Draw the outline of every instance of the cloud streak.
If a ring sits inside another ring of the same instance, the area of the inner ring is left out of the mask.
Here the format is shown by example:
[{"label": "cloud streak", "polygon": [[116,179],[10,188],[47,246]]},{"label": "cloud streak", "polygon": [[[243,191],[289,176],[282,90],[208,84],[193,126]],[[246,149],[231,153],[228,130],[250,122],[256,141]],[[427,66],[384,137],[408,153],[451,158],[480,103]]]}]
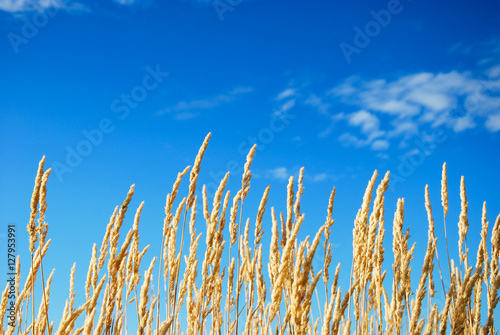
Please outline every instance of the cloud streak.
[{"label": "cloud streak", "polygon": [[44,11],[51,8],[64,8],[66,7],[64,2],[57,0],[2,0],[0,3],[0,10],[12,13],[35,11],[43,12]]},{"label": "cloud streak", "polygon": [[[281,181],[282,182],[287,182],[292,175],[296,180],[299,175],[300,169],[289,169],[285,167],[282,166],[271,169],[265,170],[264,172],[254,174],[258,178],[263,178]],[[314,182],[336,181],[339,179],[336,175],[325,172],[318,173],[314,174],[309,174],[306,169],[304,176],[305,179]]]},{"label": "cloud streak", "polygon": [[239,96],[250,93],[254,90],[250,87],[239,87],[227,93],[218,95],[203,99],[186,101],[181,101],[163,110],[157,112],[157,115],[174,114],[174,118],[178,120],[185,120],[194,118],[198,116],[200,111],[214,108],[223,104],[232,102]]}]

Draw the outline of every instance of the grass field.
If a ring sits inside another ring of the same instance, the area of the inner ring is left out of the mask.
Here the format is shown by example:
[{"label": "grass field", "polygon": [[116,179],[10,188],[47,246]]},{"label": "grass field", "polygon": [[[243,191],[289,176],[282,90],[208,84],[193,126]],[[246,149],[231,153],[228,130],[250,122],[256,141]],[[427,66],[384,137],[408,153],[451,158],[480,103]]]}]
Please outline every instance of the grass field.
[{"label": "grass field", "polygon": [[[300,204],[303,191],[303,169],[296,181],[291,177],[288,184],[286,213],[277,213],[267,203],[269,187],[265,190],[258,210],[252,218],[243,218],[242,209],[250,187],[252,176],[250,169],[255,151],[255,145],[248,154],[239,191],[234,195],[225,189],[229,173],[222,179],[213,199],[209,199],[203,186],[201,200],[197,195],[197,181],[203,156],[210,138],[210,133],[202,145],[193,165],[180,172],[166,201],[161,253],[155,257],[147,254],[148,247],[139,249],[139,224],[143,203],[136,209],[133,227],[124,233],[122,226],[135,189],[132,185],[122,205],[115,208],[101,243],[94,245],[85,287],[74,287],[74,267],[71,273],[70,293],[61,318],[50,313],[50,298],[52,273],[43,267],[43,259],[49,249],[48,226],[45,221],[47,184],[51,169],[44,170],[44,158],[40,162],[31,201],[31,212],[27,226],[31,256],[30,271],[26,278],[21,278],[18,257],[15,285],[8,283],[2,295],[0,313],[4,321],[0,326],[0,334],[122,334],[134,331],[138,334],[323,334],[495,334],[494,311],[499,301],[500,271],[500,214],[493,226],[486,221],[486,203],[483,208],[481,240],[478,249],[469,251],[466,241],[469,224],[467,214],[468,206],[464,178],[461,183],[461,210],[459,222],[458,260],[449,259],[449,249],[437,251],[434,217],[426,187],[426,205],[428,220],[428,237],[425,258],[412,260],[416,244],[409,245],[409,231],[404,226],[404,199],[399,199],[392,226],[385,223],[384,194],[389,187],[390,173],[386,174],[377,184],[377,171],[368,183],[359,211],[354,220],[352,262],[341,266],[350,270],[350,287],[339,287],[340,265],[331,264],[332,250],[330,238],[334,224],[333,213],[335,189],[331,192],[326,220],[314,236],[298,241],[298,234],[304,219]],[[444,164],[441,188],[442,213],[446,221],[448,209],[448,191],[446,169]],[[271,244],[262,245],[264,215],[272,218]],[[392,253],[387,254],[382,245],[387,229],[392,229]],[[75,293],[85,293],[86,303],[75,307]],[[441,289],[446,298],[443,304],[435,302],[434,294]],[[316,252],[322,252],[323,264],[319,269],[313,261]],[[384,262],[387,258],[393,262],[387,279]],[[450,279],[449,285],[434,274],[445,272]],[[411,282],[411,271],[420,273],[418,282]],[[206,225],[205,237],[197,232],[198,225]],[[446,241],[447,246],[455,246],[457,241]],[[144,262],[146,271],[139,270]]]}]

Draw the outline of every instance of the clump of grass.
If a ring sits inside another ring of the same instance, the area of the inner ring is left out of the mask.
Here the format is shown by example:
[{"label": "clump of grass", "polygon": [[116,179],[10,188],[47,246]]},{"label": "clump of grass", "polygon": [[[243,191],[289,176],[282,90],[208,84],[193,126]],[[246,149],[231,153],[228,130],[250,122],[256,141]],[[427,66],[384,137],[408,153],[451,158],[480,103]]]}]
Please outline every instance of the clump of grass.
[{"label": "clump of grass", "polygon": [[[278,213],[271,206],[270,217],[272,223],[270,245],[263,245],[263,229],[270,186],[264,190],[255,218],[244,218],[243,207],[250,188],[252,176],[250,168],[255,154],[255,145],[248,153],[240,188],[233,197],[226,189],[229,173],[222,179],[210,205],[205,186],[201,188],[201,200],[196,194],[201,162],[210,138],[210,133],[203,143],[193,164],[179,173],[166,202],[160,254],[152,257],[144,273],[139,272],[142,261],[149,247],[139,249],[139,222],[144,203],[136,211],[132,226],[119,246],[125,216],[134,194],[133,184],[123,202],[112,214],[99,249],[93,246],[84,289],[85,301],[81,306],[75,306],[75,266],[71,269],[69,295],[62,316],[49,315],[50,292],[53,271],[45,281],[42,262],[51,240],[47,240],[48,226],[45,221],[47,185],[50,169],[44,171],[44,157],[40,162],[31,201],[31,212],[27,226],[31,257],[29,271],[21,290],[20,261],[18,257],[16,273],[15,322],[0,323],[0,334],[125,334],[131,331],[129,323],[136,318],[136,334],[294,334],[448,334],[495,334],[494,311],[499,301],[500,273],[500,214],[491,231],[491,251],[487,247],[489,224],[486,218],[486,202],[483,207],[481,238],[474,265],[470,265],[466,240],[469,223],[467,215],[468,204],[463,176],[460,185],[461,211],[459,219],[458,265],[451,259],[446,240],[450,285],[444,285],[436,244],[435,225],[428,185],[425,189],[425,204],[428,220],[428,236],[425,256],[419,270],[420,278],[412,289],[411,266],[416,244],[409,246],[409,229],[404,230],[404,199],[398,199],[392,226],[392,282],[386,278],[384,240],[386,232],[384,196],[391,179],[388,171],[376,188],[378,173],[374,173],[367,186],[360,209],[354,221],[352,261],[350,273],[350,286],[342,290],[339,284],[340,264],[335,267],[334,277],[330,278],[332,251],[330,237],[334,223],[333,214],[335,187],[329,198],[325,223],[318,229],[313,239],[298,240],[298,234],[306,218],[299,208],[303,191],[303,168],[299,174],[296,191],[294,178],[290,177],[287,189],[287,213]],[[448,209],[447,165],[443,165],[441,197],[446,235],[446,217]],[[434,301],[435,289],[434,266],[438,263],[445,302],[440,306]],[[201,202],[206,235],[201,247],[202,234],[197,232],[198,202]],[[5,321],[9,291],[8,285],[0,298],[0,314]],[[321,269],[314,269],[313,258],[322,242],[324,262]],[[186,196],[177,201],[183,178],[190,172]],[[37,275],[41,276],[42,294],[35,296]],[[269,258],[264,268],[263,248],[269,249]],[[184,239],[189,232],[189,249],[183,250]],[[320,281],[324,287],[323,303],[318,293]],[[320,307],[317,312],[313,312],[314,294]],[[486,307],[487,314],[481,315],[482,304]],[[59,326],[55,329],[53,320],[59,318]],[[153,277],[156,264],[159,276]]]}]

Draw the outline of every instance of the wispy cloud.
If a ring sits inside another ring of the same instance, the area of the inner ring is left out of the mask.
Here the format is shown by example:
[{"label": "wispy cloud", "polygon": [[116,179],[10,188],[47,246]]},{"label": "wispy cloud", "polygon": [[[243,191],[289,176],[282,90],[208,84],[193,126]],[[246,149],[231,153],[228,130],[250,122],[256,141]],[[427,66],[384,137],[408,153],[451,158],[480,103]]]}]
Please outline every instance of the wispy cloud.
[{"label": "wispy cloud", "polygon": [[351,133],[347,132],[340,135],[339,139],[344,145],[349,146],[361,147],[370,146],[371,149],[376,151],[387,150],[390,145],[389,141],[385,138],[389,137],[386,132],[380,129],[380,120],[376,115],[365,110],[361,110],[356,112],[348,114],[336,119],[346,119],[349,126],[354,127],[358,127],[361,134],[362,134],[362,138]]},{"label": "wispy cloud", "polygon": [[[481,126],[491,132],[500,131],[500,65],[491,65],[480,76],[465,72],[452,71],[445,73],[422,72],[406,75],[393,80],[381,79],[365,80],[359,77],[349,77],[322,96],[312,95],[304,103],[315,107],[319,113],[328,117],[332,124],[318,135],[323,137],[331,134],[335,124],[342,120],[349,126],[358,130],[343,132],[338,138],[344,145],[359,147],[369,146],[373,150],[377,151],[389,149],[391,140],[395,139],[404,147],[407,140],[420,134],[424,128],[446,127],[457,133]],[[340,106],[344,111],[332,114],[332,105],[338,110]],[[344,110],[356,109],[358,111],[348,113]]]},{"label": "wispy cloud", "polygon": [[311,178],[314,182],[318,182],[335,181],[339,180],[339,177],[335,175],[329,173],[323,172],[324,173],[319,173],[311,176]]},{"label": "wispy cloud", "polygon": [[377,116],[371,113],[364,110],[360,110],[360,111],[347,115],[348,123],[352,126],[356,126],[361,128],[361,132],[366,135],[369,143],[376,138],[381,136],[385,134],[384,132],[380,130],[380,122]]},{"label": "wispy cloud", "polygon": [[395,119],[392,123],[392,129],[387,133],[387,137],[390,138],[399,137],[401,136],[406,139],[411,137],[414,136],[418,135],[419,132],[418,125],[414,122],[410,120],[399,119]]},{"label": "wispy cloud", "polygon": [[500,65],[496,65],[486,71],[487,75],[491,78],[496,79],[500,77]]},{"label": "wispy cloud", "polygon": [[[285,167],[277,167],[275,168],[266,170],[262,173],[257,173],[254,175],[258,178],[263,178],[276,180],[284,182],[289,180],[292,175],[296,179],[298,178],[300,169],[299,168],[289,169]],[[314,182],[336,181],[340,178],[332,173],[323,172],[312,174],[308,173],[307,168],[304,174],[304,179]]]},{"label": "wispy cloud", "polygon": [[119,4],[129,6],[134,4],[138,2],[138,0],[112,0],[115,2]]},{"label": "wispy cloud", "polygon": [[499,113],[492,115],[488,116],[487,121],[486,119],[485,125],[488,130],[492,132],[495,132],[500,130],[500,113]]},{"label": "wispy cloud", "polygon": [[477,82],[468,75],[453,71],[449,73],[435,74],[425,72],[404,76],[393,81],[388,81],[381,79],[366,81],[356,77],[349,78],[329,92],[332,96],[336,97],[346,104],[354,105],[370,111],[401,117],[412,117],[426,112],[435,114],[455,107],[457,102],[457,96],[472,93]]},{"label": "wispy cloud", "polygon": [[256,177],[261,177],[270,179],[274,179],[283,181],[288,180],[291,175],[292,175],[288,170],[286,167],[278,167],[276,168],[270,169],[265,171],[261,174],[256,174]]},{"label": "wispy cloud", "polygon": [[292,88],[288,88],[281,92],[280,92],[276,98],[277,101],[282,100],[288,97],[292,96],[296,96],[296,89]]},{"label": "wispy cloud", "polygon": [[279,112],[276,113],[282,113],[287,111],[294,107],[295,105],[296,100],[295,99],[291,99],[285,102],[280,105]]},{"label": "wispy cloud", "polygon": [[379,150],[387,150],[389,147],[390,146],[389,141],[381,139],[377,140],[375,140],[371,145],[372,150],[378,151]]},{"label": "wispy cloud", "polygon": [[[490,132],[500,131],[500,65],[489,62],[487,66],[474,74],[470,71],[453,71],[441,73],[422,72],[405,75],[391,79],[375,79],[367,80],[357,76],[351,76],[324,94],[309,94],[307,98],[297,101],[312,108],[329,119],[329,125],[317,135],[321,138],[332,135],[335,129],[342,130],[337,136],[340,142],[346,146],[367,147],[374,151],[384,151],[390,148],[393,141],[400,147],[405,147],[410,139],[419,135],[427,128],[444,127],[458,133],[477,127],[481,127]],[[286,88],[278,97],[290,96],[292,91]],[[338,127],[339,122],[350,128]],[[294,95],[301,96],[297,90],[293,90]],[[379,158],[386,157],[378,153]]]},{"label": "wispy cloud", "polygon": [[249,93],[253,91],[253,89],[249,87],[239,87],[227,93],[214,96],[205,99],[185,101],[181,101],[172,106],[168,107],[165,109],[157,112],[157,115],[161,115],[169,113],[175,113],[174,118],[178,120],[184,120],[194,118],[198,116],[200,110],[205,110],[213,108],[220,105],[234,101],[238,96]]},{"label": "wispy cloud", "polygon": [[287,88],[281,92],[274,98],[279,104],[278,108],[274,109],[273,115],[277,116],[278,115],[286,112],[295,106],[298,96],[297,90],[294,88]]},{"label": "wispy cloud", "polygon": [[329,118],[330,122],[330,123],[329,127],[325,129],[318,134],[318,137],[326,137],[330,135],[333,131],[335,128],[336,123],[340,120],[345,119],[345,116],[343,112],[331,115],[326,116]]},{"label": "wispy cloud", "polygon": [[33,11],[39,11],[41,12],[51,8],[66,8],[66,3],[62,1],[58,0],[0,0],[0,10],[13,13]]},{"label": "wispy cloud", "polygon": [[306,105],[309,105],[315,107],[322,114],[327,115],[329,110],[331,106],[331,104],[323,102],[322,98],[312,94],[305,102]]},{"label": "wispy cloud", "polygon": [[[15,14],[38,11],[39,12],[43,12],[52,9],[62,9],[67,11],[90,12],[89,8],[81,2],[72,0],[0,0],[0,11],[11,12],[9,13]],[[114,2],[120,5],[129,6],[145,3],[149,1],[139,0],[109,0],[109,2]]]},{"label": "wispy cloud", "polygon": [[[406,131],[415,133],[415,125],[427,124],[433,127],[445,125],[457,132],[475,127],[477,118],[488,118],[499,113],[500,103],[500,80],[495,79],[500,75],[500,67],[494,66],[487,71],[488,78],[474,77],[468,72],[461,72],[453,71],[446,73],[433,73],[425,72],[407,75],[392,81],[381,79],[366,81],[356,77],[349,78],[329,92],[332,97],[347,105],[355,106],[374,113],[383,114],[400,121],[394,122],[395,128],[390,130],[391,136],[406,135]],[[452,117],[452,112],[460,107],[465,110],[467,115],[457,118]]]}]

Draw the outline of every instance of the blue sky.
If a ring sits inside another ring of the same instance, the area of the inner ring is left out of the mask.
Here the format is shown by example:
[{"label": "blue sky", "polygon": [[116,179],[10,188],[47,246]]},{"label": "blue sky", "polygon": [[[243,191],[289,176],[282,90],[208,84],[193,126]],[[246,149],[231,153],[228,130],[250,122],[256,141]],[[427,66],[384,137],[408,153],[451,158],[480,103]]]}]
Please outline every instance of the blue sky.
[{"label": "blue sky", "polygon": [[[206,184],[210,193],[228,169],[233,174],[228,187],[236,193],[247,151],[255,142],[258,148],[252,169],[254,178],[245,215],[254,218],[260,197],[268,184],[272,184],[269,205],[284,211],[287,179],[305,166],[305,189],[302,210],[307,214],[302,236],[313,234],[324,221],[330,188],[337,187],[332,238],[337,251],[334,262],[342,262],[346,276],[350,262],[342,248],[350,248],[354,216],[361,203],[364,189],[375,168],[381,175],[390,169],[393,183],[386,197],[386,223],[391,224],[398,196],[406,199],[406,222],[417,245],[415,266],[419,267],[425,249],[427,224],[424,203],[424,186],[429,184],[437,224],[438,248],[444,247],[440,198],[441,166],[447,161],[449,171],[451,248],[456,249],[460,175],[464,175],[469,196],[470,241],[474,254],[478,239],[482,202],[488,202],[488,219],[492,225],[500,210],[498,167],[500,163],[500,5],[490,1],[296,1],[224,0],[216,1],[174,0],[116,1],[0,0],[0,208],[3,224],[14,223],[18,226],[18,253],[27,258],[26,225],[29,214],[29,203],[38,161],[46,154],[46,167],[53,167],[49,188],[47,217],[53,242],[47,257],[47,268],[57,267],[55,283],[61,287],[60,299],[65,299],[71,265],[75,260],[83,283],[93,242],[99,243],[113,208],[122,202],[131,183],[137,186],[132,208],[146,200],[141,226],[141,244],[151,244],[150,257],[159,253],[164,201],[178,172],[191,163],[208,131],[213,135],[202,166],[200,184]],[[270,232],[269,212],[264,230]],[[386,234],[389,252],[391,234]]]}]

